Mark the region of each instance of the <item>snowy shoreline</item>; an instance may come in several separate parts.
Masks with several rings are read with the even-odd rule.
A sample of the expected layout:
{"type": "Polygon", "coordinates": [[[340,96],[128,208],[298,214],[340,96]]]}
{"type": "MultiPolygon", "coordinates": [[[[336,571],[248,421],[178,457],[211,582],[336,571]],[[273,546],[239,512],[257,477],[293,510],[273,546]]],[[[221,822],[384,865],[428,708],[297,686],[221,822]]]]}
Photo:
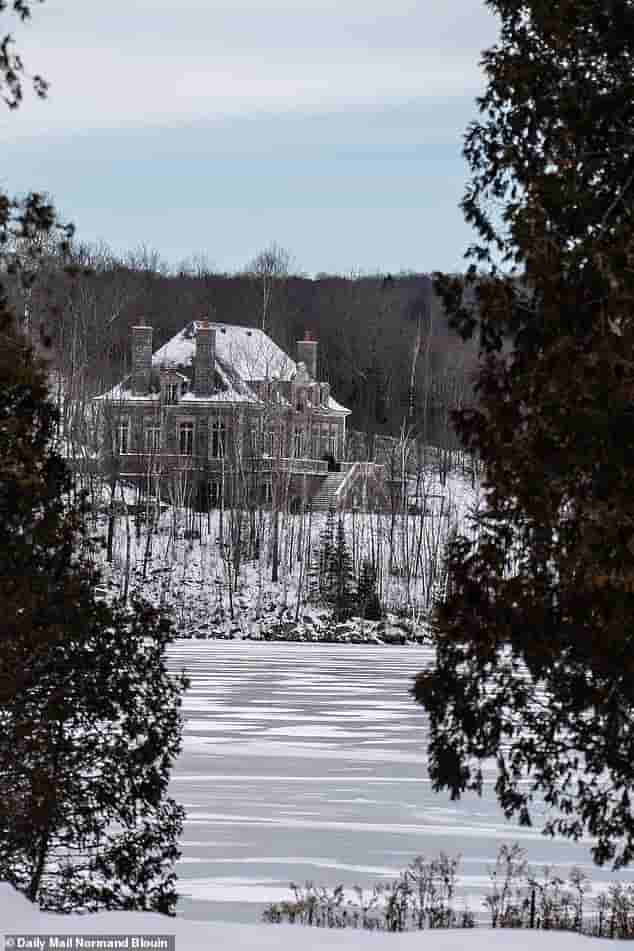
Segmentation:
{"type": "Polygon", "coordinates": [[[251,951],[258,949],[277,949],[294,951],[299,941],[304,950],[366,948],[379,951],[462,951],[466,946],[471,951],[493,951],[510,948],[514,951],[576,951],[610,939],[592,939],[573,933],[480,928],[469,930],[437,930],[390,934],[349,930],[334,930],[282,925],[245,925],[218,921],[206,922],[169,918],[157,914],[132,912],[104,912],[87,915],[57,915],[41,912],[23,896],[6,883],[0,883],[0,931],[7,949],[12,945],[6,939],[12,935],[174,935],[176,951],[207,951],[211,948],[251,951]]]}
{"type": "Polygon", "coordinates": [[[311,612],[303,614],[301,620],[297,621],[277,612],[276,614],[259,619],[246,629],[237,623],[225,622],[221,625],[211,621],[197,625],[195,629],[186,629],[178,631],[178,640],[246,640],[254,642],[304,643],[311,644],[348,644],[384,646],[430,646],[429,628],[425,622],[414,623],[389,614],[382,621],[370,621],[355,617],[345,622],[335,623],[324,613],[311,612]]]}

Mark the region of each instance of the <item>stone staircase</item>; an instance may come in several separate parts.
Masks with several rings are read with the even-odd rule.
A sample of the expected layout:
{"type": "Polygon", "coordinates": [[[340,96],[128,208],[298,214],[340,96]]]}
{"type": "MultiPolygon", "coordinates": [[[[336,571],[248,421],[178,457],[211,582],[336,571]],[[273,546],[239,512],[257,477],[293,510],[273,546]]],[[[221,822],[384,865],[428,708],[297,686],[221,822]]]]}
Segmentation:
{"type": "Polygon", "coordinates": [[[311,503],[313,511],[327,511],[331,508],[337,508],[336,493],[347,476],[347,472],[330,472],[323,481],[318,491],[313,497],[311,503]]]}

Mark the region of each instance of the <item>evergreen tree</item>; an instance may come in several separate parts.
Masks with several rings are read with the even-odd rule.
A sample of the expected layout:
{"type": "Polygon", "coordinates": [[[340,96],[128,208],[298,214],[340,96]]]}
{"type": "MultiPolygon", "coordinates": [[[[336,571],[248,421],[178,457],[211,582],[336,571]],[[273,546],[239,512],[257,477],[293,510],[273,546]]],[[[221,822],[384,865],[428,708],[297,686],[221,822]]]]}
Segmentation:
{"type": "Polygon", "coordinates": [[[333,620],[338,623],[346,621],[353,615],[355,600],[353,585],[352,559],[346,541],[343,517],[339,516],[337,524],[335,543],[327,571],[327,597],[333,609],[333,620]]]}
{"type": "Polygon", "coordinates": [[[381,619],[383,615],[382,607],[377,590],[377,581],[376,572],[371,562],[365,560],[363,563],[357,587],[357,603],[359,612],[361,617],[367,620],[376,621],[381,619]]]}
{"type": "Polygon", "coordinates": [[[435,789],[447,788],[455,799],[466,790],[482,791],[482,759],[497,760],[496,793],[506,814],[530,825],[535,797],[551,807],[545,830],[571,837],[594,836],[593,859],[622,866],[634,857],[634,817],[630,799],[634,776],[634,510],[631,484],[634,461],[634,9],[633,0],[487,0],[502,22],[499,43],[483,54],[488,86],[479,102],[480,116],[468,129],[464,150],[473,174],[462,205],[466,218],[480,233],[466,280],[438,276],[435,284],[454,323],[465,339],[478,332],[481,356],[477,383],[478,405],[453,414],[463,445],[479,454],[485,466],[485,505],[475,518],[473,537],[458,537],[449,548],[450,585],[435,614],[437,668],[419,675],[413,692],[431,716],[430,771],[435,789]]]}
{"type": "Polygon", "coordinates": [[[108,908],[143,909],[172,913],[176,901],[174,864],[179,854],[177,843],[184,812],[166,793],[170,768],[181,746],[180,697],[186,678],[168,675],[165,650],[175,634],[169,620],[147,604],[135,603],[130,611],[95,599],[94,592],[98,577],[85,556],[81,511],[68,510],[69,474],[62,459],[50,447],[57,413],[47,400],[45,373],[26,340],[17,332],[4,305],[0,305],[0,603],[3,621],[0,642],[0,875],[46,909],[60,910],[108,908]]]}
{"type": "Polygon", "coordinates": [[[330,509],[327,516],[326,522],[321,534],[320,543],[312,573],[311,596],[314,601],[322,602],[332,608],[334,621],[339,622],[349,619],[353,613],[355,601],[352,565],[352,561],[345,537],[345,528],[341,515],[335,522],[335,511],[330,509]]]}
{"type": "Polygon", "coordinates": [[[321,532],[319,545],[314,562],[311,569],[311,599],[317,603],[328,599],[329,581],[328,575],[335,543],[335,514],[333,509],[329,509],[324,527],[321,532]]]}

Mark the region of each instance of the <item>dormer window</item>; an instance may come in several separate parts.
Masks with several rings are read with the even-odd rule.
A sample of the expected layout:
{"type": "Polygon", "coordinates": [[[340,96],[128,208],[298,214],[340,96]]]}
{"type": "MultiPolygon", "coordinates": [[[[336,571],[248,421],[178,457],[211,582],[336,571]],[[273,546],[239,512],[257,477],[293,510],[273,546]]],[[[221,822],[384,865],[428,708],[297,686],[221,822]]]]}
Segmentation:
{"type": "Polygon", "coordinates": [[[168,404],[174,404],[178,402],[179,396],[179,383],[175,382],[168,382],[165,387],[165,402],[168,404]]]}

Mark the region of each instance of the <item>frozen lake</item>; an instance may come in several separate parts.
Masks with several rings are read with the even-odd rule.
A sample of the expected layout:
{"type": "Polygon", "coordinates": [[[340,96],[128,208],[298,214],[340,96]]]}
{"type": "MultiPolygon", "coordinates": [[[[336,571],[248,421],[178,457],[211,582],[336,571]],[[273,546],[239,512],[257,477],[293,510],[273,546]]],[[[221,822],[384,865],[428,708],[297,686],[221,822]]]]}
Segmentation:
{"type": "MultiPolygon", "coordinates": [[[[479,911],[488,880],[487,872],[502,842],[520,841],[534,866],[555,865],[566,873],[573,864],[584,868],[597,882],[613,876],[591,864],[587,844],[545,839],[537,829],[522,829],[505,820],[489,789],[481,799],[473,795],[453,804],[446,793],[432,793],[425,765],[426,717],[407,693],[415,674],[431,661],[431,651],[420,647],[291,644],[239,641],[181,641],[169,649],[173,668],[185,667],[193,683],[185,699],[184,749],[173,773],[171,793],[187,810],[179,867],[180,916],[256,922],[267,903],[291,897],[289,881],[368,886],[379,880],[393,877],[417,855],[462,854],[460,888],[473,911],[479,911]]],[[[634,880],[634,870],[618,877],[627,882],[634,880]]]]}

